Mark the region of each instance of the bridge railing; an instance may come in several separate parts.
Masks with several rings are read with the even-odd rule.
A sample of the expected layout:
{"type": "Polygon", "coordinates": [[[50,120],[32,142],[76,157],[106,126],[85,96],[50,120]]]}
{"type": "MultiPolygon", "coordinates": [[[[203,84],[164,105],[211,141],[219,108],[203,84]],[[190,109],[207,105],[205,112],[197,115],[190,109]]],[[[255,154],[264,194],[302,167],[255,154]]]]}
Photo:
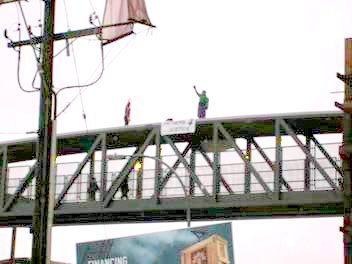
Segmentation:
{"type": "MultiPolygon", "coordinates": [[[[294,191],[304,191],[305,159],[297,159],[295,160],[284,160],[282,164],[283,173],[283,177],[294,191]]],[[[244,194],[245,165],[242,163],[227,163],[220,166],[221,175],[236,194],[244,194]]],[[[88,193],[87,195],[89,173],[81,173],[77,179],[65,196],[64,202],[84,202],[88,200],[88,193]]],[[[144,169],[143,173],[142,188],[142,199],[150,199],[154,192],[154,177],[155,173],[154,169],[144,169]]],[[[315,167],[312,164],[310,170],[310,191],[327,190],[331,190],[330,186],[315,167]]],[[[24,174],[29,171],[30,166],[9,167],[10,176],[7,187],[8,193],[13,194],[23,178],[16,178],[14,174],[24,174]]],[[[211,167],[205,165],[203,166],[196,166],[196,174],[209,193],[212,193],[213,172],[211,167]]],[[[171,177],[161,193],[161,197],[184,197],[184,192],[181,186],[175,177],[171,177]]],[[[274,173],[266,162],[252,162],[253,166],[259,173],[272,191],[274,184],[274,173]]],[[[330,176],[337,185],[338,183],[339,174],[326,158],[317,158],[317,160],[324,169],[330,176]]],[[[73,174],[58,174],[56,180],[56,196],[60,193],[73,174]]],[[[129,199],[136,199],[137,185],[136,173],[131,173],[129,177],[129,199]]],[[[252,174],[250,189],[250,193],[260,193],[265,191],[252,174]]],[[[176,169],[176,170],[185,185],[189,187],[189,174],[183,166],[176,169]]],[[[33,199],[35,195],[34,180],[21,196],[33,199]]],[[[107,171],[107,188],[109,188],[114,178],[118,175],[118,171],[107,171]]],[[[78,166],[78,163],[62,163],[57,166],[78,166]]],[[[194,195],[197,196],[202,195],[201,191],[195,186],[194,195]]],[[[220,190],[220,194],[228,194],[227,190],[221,185],[220,190]]],[[[113,199],[120,199],[121,194],[118,190],[113,199]]],[[[99,185],[100,179],[100,173],[96,173],[95,176],[99,185]]],[[[99,190],[96,194],[96,200],[100,199],[99,190]]],[[[340,166],[340,162],[337,158],[333,158],[340,166]]],[[[284,192],[288,190],[283,186],[282,191],[284,192]]],[[[167,173],[166,169],[162,171],[163,175],[167,173]]]]}

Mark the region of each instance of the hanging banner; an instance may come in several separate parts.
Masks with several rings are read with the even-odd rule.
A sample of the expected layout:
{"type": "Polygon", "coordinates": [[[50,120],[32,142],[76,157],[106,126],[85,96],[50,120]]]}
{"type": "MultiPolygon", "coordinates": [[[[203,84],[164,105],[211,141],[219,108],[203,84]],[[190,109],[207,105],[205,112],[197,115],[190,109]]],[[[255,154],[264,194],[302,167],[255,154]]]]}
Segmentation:
{"type": "Polygon", "coordinates": [[[77,244],[77,264],[167,264],[234,264],[232,233],[231,223],[220,224],[191,228],[156,233],[129,237],[98,241],[77,244]]]}
{"type": "Polygon", "coordinates": [[[161,124],[161,136],[169,135],[180,134],[194,133],[196,128],[195,120],[193,119],[190,119],[186,120],[174,121],[170,120],[166,121],[161,124]]]}

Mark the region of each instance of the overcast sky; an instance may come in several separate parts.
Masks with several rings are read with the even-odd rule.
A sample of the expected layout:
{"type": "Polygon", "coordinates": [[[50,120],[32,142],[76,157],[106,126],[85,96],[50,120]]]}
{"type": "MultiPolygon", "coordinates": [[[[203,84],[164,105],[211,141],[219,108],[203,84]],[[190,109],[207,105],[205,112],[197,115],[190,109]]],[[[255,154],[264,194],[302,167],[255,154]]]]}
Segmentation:
{"type": "MultiPolygon", "coordinates": [[[[82,90],[82,97],[78,97],[58,119],[58,131],[62,132],[119,126],[123,124],[123,112],[127,100],[131,97],[132,109],[132,124],[139,124],[162,121],[168,118],[180,119],[196,117],[197,99],[192,88],[194,84],[201,90],[206,90],[210,99],[208,117],[214,117],[312,111],[335,111],[334,101],[342,99],[342,94],[333,94],[329,92],[343,89],[342,83],[335,77],[337,72],[344,72],[344,39],[352,36],[352,2],[347,0],[246,0],[146,0],[149,16],[156,29],[148,30],[141,26],[135,28],[137,34],[105,47],[105,73],[97,84],[82,90]],[[82,117],[83,110],[87,117],[87,128],[82,117]]],[[[244,221],[233,222],[234,245],[236,263],[245,264],[258,263],[269,264],[288,263],[342,263],[342,237],[337,228],[343,223],[341,218],[324,219],[244,221]]],[[[38,126],[39,94],[35,93],[24,93],[19,88],[16,75],[17,53],[6,47],[7,42],[1,35],[0,42],[1,96],[0,141],[26,137],[25,132],[36,130],[38,126]]],[[[126,226],[119,225],[55,228],[53,259],[75,263],[75,243],[90,240],[184,227],[185,223],[175,224],[153,224],[126,226]]],[[[72,50],[69,57],[65,51],[54,59],[54,86],[59,87],[90,82],[98,76],[100,64],[99,42],[93,37],[76,40],[73,45],[78,70],[76,75],[72,50]]],[[[66,0],[68,15],[66,20],[64,0],[57,0],[56,32],[90,27],[87,17],[95,10],[102,20],[105,1],[91,0],[66,0]]],[[[17,40],[18,9],[15,4],[0,6],[0,33],[7,29],[10,38],[17,40]]],[[[36,66],[31,47],[22,48],[20,79],[24,88],[30,89],[36,66]]],[[[27,20],[35,34],[39,34],[38,21],[41,16],[40,8],[41,0],[23,2],[27,20]]],[[[31,238],[26,230],[19,230],[17,256],[30,256],[31,238]]],[[[0,258],[9,257],[10,230],[0,229],[0,258]]],[[[59,112],[78,94],[78,90],[70,90],[59,95],[59,112]]],[[[55,48],[56,53],[64,47],[65,42],[56,42],[55,48]]],[[[27,39],[23,20],[21,18],[22,39],[27,39]]]]}

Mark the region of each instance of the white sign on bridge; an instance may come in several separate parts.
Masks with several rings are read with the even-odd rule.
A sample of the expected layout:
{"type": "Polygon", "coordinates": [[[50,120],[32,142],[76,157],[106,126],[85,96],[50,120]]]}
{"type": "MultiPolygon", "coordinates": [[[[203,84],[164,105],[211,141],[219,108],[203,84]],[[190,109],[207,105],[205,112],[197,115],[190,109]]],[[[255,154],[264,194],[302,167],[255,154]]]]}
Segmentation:
{"type": "Polygon", "coordinates": [[[188,120],[172,121],[166,121],[161,124],[161,136],[172,135],[177,134],[181,134],[194,133],[196,128],[194,119],[186,119],[188,120]]]}

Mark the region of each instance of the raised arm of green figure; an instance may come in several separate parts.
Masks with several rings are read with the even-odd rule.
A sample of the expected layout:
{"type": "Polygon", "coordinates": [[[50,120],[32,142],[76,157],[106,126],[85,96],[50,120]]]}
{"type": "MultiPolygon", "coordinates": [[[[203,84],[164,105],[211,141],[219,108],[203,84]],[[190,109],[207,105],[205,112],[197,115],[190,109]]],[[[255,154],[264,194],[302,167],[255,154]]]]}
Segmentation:
{"type": "Polygon", "coordinates": [[[199,93],[198,92],[195,85],[193,87],[196,93],[199,97],[202,95],[199,93]]]}

